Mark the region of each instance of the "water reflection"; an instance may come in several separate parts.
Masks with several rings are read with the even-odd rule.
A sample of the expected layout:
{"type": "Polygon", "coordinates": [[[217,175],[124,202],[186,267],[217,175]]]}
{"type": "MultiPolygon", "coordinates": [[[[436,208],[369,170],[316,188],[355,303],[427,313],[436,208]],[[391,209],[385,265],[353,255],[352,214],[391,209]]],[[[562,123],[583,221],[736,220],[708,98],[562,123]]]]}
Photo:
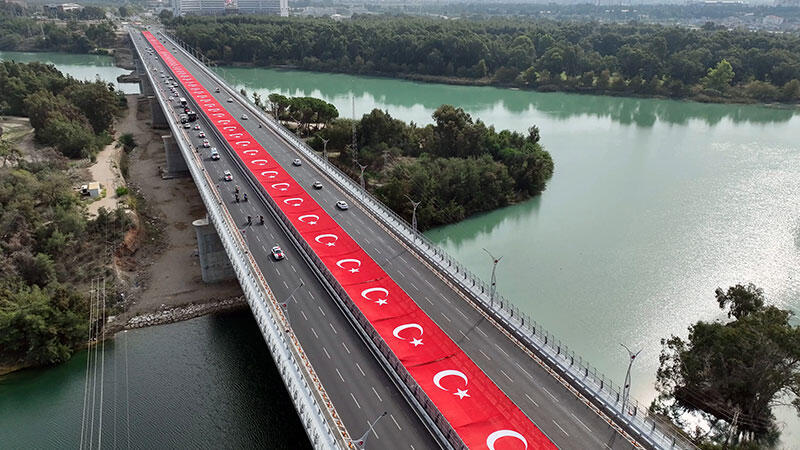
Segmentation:
{"type": "MultiPolygon", "coordinates": [[[[501,108],[509,115],[518,115],[536,113],[555,119],[565,120],[582,115],[609,119],[620,124],[651,127],[658,121],[680,125],[692,120],[700,120],[712,126],[727,118],[734,122],[770,123],[787,121],[796,114],[795,110],[745,105],[724,105],[654,99],[644,99],[560,93],[543,93],[486,87],[457,86],[421,83],[393,79],[270,69],[238,68],[227,67],[221,71],[224,77],[249,91],[259,91],[262,95],[275,92],[293,96],[306,95],[317,96],[337,105],[342,116],[351,116],[351,98],[355,97],[357,105],[369,110],[371,106],[392,111],[409,109],[420,106],[431,112],[443,103],[456,104],[473,113],[501,108]]],[[[426,122],[430,121],[429,111],[426,122]]]]}

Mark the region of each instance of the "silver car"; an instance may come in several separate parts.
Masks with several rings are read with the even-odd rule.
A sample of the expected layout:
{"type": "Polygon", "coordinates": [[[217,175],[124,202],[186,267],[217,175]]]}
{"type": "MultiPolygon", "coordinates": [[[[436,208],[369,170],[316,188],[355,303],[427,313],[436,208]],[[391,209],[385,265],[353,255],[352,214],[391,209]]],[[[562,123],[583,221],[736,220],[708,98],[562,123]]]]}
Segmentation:
{"type": "Polygon", "coordinates": [[[336,202],[336,207],[341,210],[348,210],[349,208],[348,204],[344,201],[340,201],[342,200],[336,202]]]}

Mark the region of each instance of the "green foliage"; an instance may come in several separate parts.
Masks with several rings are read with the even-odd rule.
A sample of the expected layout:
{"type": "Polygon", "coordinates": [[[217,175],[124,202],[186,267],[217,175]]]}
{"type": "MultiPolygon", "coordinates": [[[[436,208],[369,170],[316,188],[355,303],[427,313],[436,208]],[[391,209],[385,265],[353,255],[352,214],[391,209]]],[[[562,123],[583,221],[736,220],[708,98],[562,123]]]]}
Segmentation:
{"type": "Polygon", "coordinates": [[[725,442],[732,436],[734,444],[741,443],[766,445],[774,441],[778,433],[772,407],[789,401],[799,414],[800,412],[800,327],[793,323],[792,312],[772,306],[766,306],[762,291],[751,284],[734,286],[725,291],[717,289],[715,293],[717,302],[734,320],[727,322],[698,322],[690,327],[688,341],[676,336],[661,341],[663,346],[657,378],[661,407],[677,417],[684,411],[697,412],[708,418],[712,426],[712,438],[716,443],[725,442]]]}
{"type": "MultiPolygon", "coordinates": [[[[595,22],[584,23],[521,20],[507,17],[478,20],[447,20],[430,18],[362,15],[347,21],[334,22],[320,18],[286,18],[247,15],[216,18],[192,16],[174,18],[167,23],[175,29],[178,37],[227,63],[242,62],[263,65],[293,65],[312,70],[417,77],[422,79],[453,78],[487,81],[497,85],[526,86],[543,90],[617,91],[643,95],[687,96],[692,94],[691,87],[702,86],[722,93],[733,84],[738,88],[753,79],[779,87],[800,76],[800,36],[794,33],[777,34],[723,29],[713,26],[696,29],[628,22],[623,24],[595,22]],[[710,69],[723,61],[730,63],[710,69]]],[[[737,99],[749,98],[744,89],[733,89],[737,99]]]]}
{"type": "Polygon", "coordinates": [[[123,210],[109,212],[102,209],[95,220],[87,220],[82,204],[74,191],[66,173],[66,166],[56,160],[39,163],[20,162],[18,168],[0,168],[0,232],[5,237],[0,243],[0,365],[36,365],[57,363],[65,360],[85,342],[87,326],[86,301],[81,293],[83,283],[105,272],[106,239],[118,243],[131,222],[123,210]]]}
{"type": "Polygon", "coordinates": [[[64,76],[52,66],[38,63],[22,64],[4,60],[0,65],[0,92],[3,92],[8,114],[28,116],[35,131],[35,136],[39,142],[56,147],[61,153],[71,158],[81,158],[90,156],[105,143],[105,136],[111,131],[115,115],[122,109],[118,93],[102,82],[83,82],[64,76]]]}
{"type": "Polygon", "coordinates": [[[722,59],[714,68],[710,68],[706,77],[701,80],[701,83],[707,88],[716,90],[724,93],[730,86],[731,81],[734,79],[735,74],[731,65],[726,59],[722,59]]]}
{"type": "Polygon", "coordinates": [[[423,229],[433,226],[455,222],[476,213],[491,210],[542,192],[554,169],[551,157],[539,144],[540,136],[538,127],[531,127],[527,136],[506,130],[498,132],[479,121],[473,121],[472,117],[461,109],[442,104],[433,114],[434,124],[422,128],[392,118],[387,112],[375,109],[356,122],[340,119],[332,121],[309,143],[317,150],[322,150],[324,139],[328,139],[328,150],[340,150],[339,157],[332,161],[355,177],[358,173],[354,163],[367,165],[367,185],[393,210],[407,217],[410,213],[409,197],[422,202],[418,214],[419,227],[423,229]],[[357,139],[355,150],[351,148],[353,124],[357,139]]]}
{"type": "Polygon", "coordinates": [[[130,152],[135,148],[137,144],[134,137],[132,133],[124,133],[118,139],[120,144],[122,145],[125,152],[130,152]]]}
{"type": "Polygon", "coordinates": [[[0,50],[41,51],[55,51],[77,53],[88,53],[99,47],[111,47],[116,39],[115,32],[116,28],[113,22],[105,21],[105,12],[103,8],[95,6],[87,6],[80,11],[62,13],[58,13],[59,18],[68,20],[66,25],[57,21],[41,21],[31,15],[35,11],[13,6],[9,3],[0,3],[0,50]],[[95,23],[83,23],[78,20],[91,20],[95,23]]]}
{"type": "Polygon", "coordinates": [[[128,193],[129,192],[127,187],[125,186],[118,186],[115,191],[117,197],[121,197],[127,195],[128,193]]]}

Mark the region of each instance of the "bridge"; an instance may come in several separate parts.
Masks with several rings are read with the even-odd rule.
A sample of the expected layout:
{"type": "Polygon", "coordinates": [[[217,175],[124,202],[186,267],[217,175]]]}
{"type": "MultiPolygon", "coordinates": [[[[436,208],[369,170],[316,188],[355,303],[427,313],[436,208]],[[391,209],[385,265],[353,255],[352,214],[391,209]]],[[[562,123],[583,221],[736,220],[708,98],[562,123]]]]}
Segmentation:
{"type": "Polygon", "coordinates": [[[483,448],[500,449],[557,448],[566,449],[693,448],[692,444],[648,412],[621,389],[436,246],[230,86],[197,58],[203,58],[160,30],[129,30],[144,95],[150,98],[154,127],[171,130],[164,138],[168,176],[191,175],[207,209],[207,217],[194,222],[204,280],[211,282],[236,276],[314,448],[483,448]],[[181,97],[199,117],[186,128],[179,119],[183,111],[181,97]],[[276,244],[286,252],[286,259],[276,261],[270,250],[276,244]],[[349,210],[336,209],[337,201],[347,201],[349,210]],[[218,160],[203,143],[218,150],[218,160]],[[311,188],[319,180],[323,188],[311,188]]]}

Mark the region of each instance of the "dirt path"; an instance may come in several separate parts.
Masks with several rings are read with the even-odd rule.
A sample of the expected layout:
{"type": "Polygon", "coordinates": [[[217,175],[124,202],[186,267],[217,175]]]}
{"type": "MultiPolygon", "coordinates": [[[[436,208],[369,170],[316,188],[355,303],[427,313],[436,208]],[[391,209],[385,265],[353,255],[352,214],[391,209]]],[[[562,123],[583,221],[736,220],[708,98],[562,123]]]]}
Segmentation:
{"type": "Polygon", "coordinates": [[[153,212],[164,225],[160,241],[165,243],[156,248],[145,243],[135,256],[139,269],[134,278],[133,294],[134,302],[130,307],[129,314],[135,314],[151,312],[166,308],[194,303],[200,303],[242,295],[237,281],[206,285],[202,280],[196,248],[196,236],[191,224],[193,220],[205,216],[205,209],[191,177],[163,180],[159,173],[159,167],[167,167],[161,136],[170,131],[150,129],[149,106],[145,100],[140,103],[137,95],[128,95],[128,116],[121,120],[117,128],[122,133],[133,133],[137,147],[130,155],[129,184],[136,187],[152,208],[153,212]]]}
{"type": "MultiPolygon", "coordinates": [[[[117,139],[121,133],[118,132],[115,137],[115,141],[108,145],[98,153],[96,163],[88,167],[91,179],[101,183],[101,187],[107,191],[105,196],[87,205],[90,216],[96,216],[100,207],[104,207],[108,210],[112,210],[116,209],[121,199],[116,194],[116,187],[125,185],[125,181],[122,176],[119,169],[119,160],[123,149],[117,146],[117,139]]],[[[130,127],[129,122],[131,114],[127,114],[118,126],[118,130],[123,126],[130,127]]]]}

